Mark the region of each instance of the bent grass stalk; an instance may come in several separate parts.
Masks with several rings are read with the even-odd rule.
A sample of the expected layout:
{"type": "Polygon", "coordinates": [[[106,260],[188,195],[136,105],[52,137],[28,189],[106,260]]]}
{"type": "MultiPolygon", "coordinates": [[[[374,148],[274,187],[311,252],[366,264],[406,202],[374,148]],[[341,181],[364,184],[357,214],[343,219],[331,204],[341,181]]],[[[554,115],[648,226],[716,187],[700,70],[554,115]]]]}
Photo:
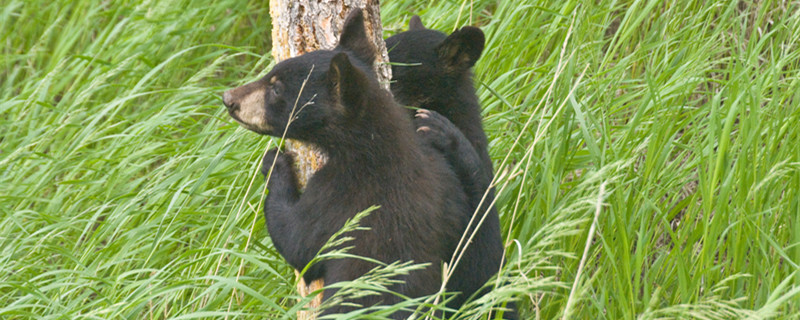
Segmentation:
{"type": "Polygon", "coordinates": [[[578,283],[581,279],[584,268],[594,236],[598,218],[602,208],[602,203],[605,196],[605,181],[600,186],[597,198],[596,208],[592,222],[589,230],[587,236],[586,244],[584,248],[572,287],[564,309],[564,313],[562,319],[564,320],[568,319],[570,314],[572,305],[574,304],[575,294],[578,290],[578,283]]]}
{"type": "MultiPolygon", "coordinates": [[[[302,84],[292,108],[290,113],[288,122],[285,127],[280,139],[280,141],[284,141],[289,127],[295,118],[295,111],[300,98],[304,90],[308,80],[314,69],[313,64],[302,84]]],[[[252,210],[254,214],[250,229],[244,249],[244,252],[247,252],[254,232],[257,219],[259,215],[259,210],[252,210]]],[[[269,173],[265,179],[265,189],[268,182],[270,181],[277,159],[277,157],[272,160],[269,173]]],[[[244,264],[243,258],[240,263],[236,277],[236,281],[238,281],[243,272],[244,264]]],[[[235,287],[232,291],[228,306],[228,311],[230,311],[232,307],[236,292],[235,287]]],[[[252,176],[245,195],[245,199],[251,188],[253,182],[258,175],[258,170],[252,176]]],[[[266,192],[262,192],[258,203],[259,207],[263,208],[263,204],[266,196],[266,192]]],[[[262,153],[262,158],[259,162],[263,161],[263,158],[271,148],[272,144],[269,143],[262,153]]],[[[239,211],[237,211],[237,218],[246,201],[243,200],[239,207],[239,211]]],[[[301,109],[314,100],[312,96],[312,100],[303,105],[301,109]]]]}

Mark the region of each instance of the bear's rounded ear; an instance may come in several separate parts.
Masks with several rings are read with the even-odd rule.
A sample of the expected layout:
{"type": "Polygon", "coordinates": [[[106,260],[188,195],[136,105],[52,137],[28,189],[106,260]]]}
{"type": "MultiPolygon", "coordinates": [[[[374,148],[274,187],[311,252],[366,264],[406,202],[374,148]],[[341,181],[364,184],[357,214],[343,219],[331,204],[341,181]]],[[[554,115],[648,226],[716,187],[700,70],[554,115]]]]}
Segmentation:
{"type": "Polygon", "coordinates": [[[364,94],[369,84],[368,80],[361,70],[352,65],[347,54],[343,52],[339,52],[331,60],[327,76],[329,94],[334,102],[334,108],[341,112],[357,112],[362,109],[366,99],[364,94]]]}
{"type": "Polygon", "coordinates": [[[448,71],[459,71],[468,69],[474,65],[480,57],[484,47],[485,37],[482,31],[476,27],[467,26],[456,31],[446,38],[436,49],[440,60],[444,63],[448,71]]]}
{"type": "Polygon", "coordinates": [[[360,59],[370,65],[372,65],[376,57],[376,50],[367,36],[364,23],[364,16],[362,11],[360,8],[356,8],[349,13],[343,25],[339,43],[337,47],[352,52],[360,59]]]}
{"type": "Polygon", "coordinates": [[[421,30],[425,30],[426,29],[422,23],[420,17],[417,15],[415,15],[410,19],[409,24],[409,31],[421,30]]]}

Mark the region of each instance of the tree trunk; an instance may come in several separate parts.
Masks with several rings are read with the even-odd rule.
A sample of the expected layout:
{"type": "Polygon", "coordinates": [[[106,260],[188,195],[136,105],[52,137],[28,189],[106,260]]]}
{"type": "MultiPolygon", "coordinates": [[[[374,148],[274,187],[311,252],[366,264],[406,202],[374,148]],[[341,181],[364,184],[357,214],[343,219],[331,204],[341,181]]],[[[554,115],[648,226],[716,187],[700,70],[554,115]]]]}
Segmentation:
{"type": "MultiPolygon", "coordinates": [[[[387,63],[388,57],[382,35],[379,6],[379,0],[279,0],[270,2],[270,14],[272,18],[272,54],[276,61],[280,61],[320,49],[333,49],[337,44],[342,25],[347,14],[354,8],[362,8],[366,19],[365,24],[368,34],[380,55],[373,66],[380,82],[388,90],[391,70],[387,63]]],[[[304,187],[309,177],[325,163],[325,156],[312,146],[295,141],[287,141],[286,148],[296,154],[295,160],[299,183],[304,187]]],[[[308,285],[299,277],[297,289],[300,295],[304,297],[310,293],[321,288],[324,284],[322,280],[316,280],[308,285]]],[[[316,315],[306,311],[299,311],[297,319],[315,319],[316,315]]],[[[321,304],[322,295],[318,295],[310,306],[316,308],[321,304]]]]}

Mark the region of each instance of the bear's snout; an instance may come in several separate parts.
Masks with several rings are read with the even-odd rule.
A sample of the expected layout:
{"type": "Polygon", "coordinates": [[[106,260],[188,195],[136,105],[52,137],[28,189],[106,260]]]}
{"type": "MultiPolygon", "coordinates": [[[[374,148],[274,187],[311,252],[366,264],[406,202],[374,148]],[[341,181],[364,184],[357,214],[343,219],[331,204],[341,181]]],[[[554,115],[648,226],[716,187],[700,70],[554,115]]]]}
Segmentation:
{"type": "Polygon", "coordinates": [[[239,107],[238,103],[234,101],[233,96],[231,93],[231,90],[228,90],[223,93],[223,103],[229,110],[230,111],[235,111],[239,107]]]}
{"type": "Polygon", "coordinates": [[[264,98],[265,90],[261,82],[256,81],[252,83],[225,91],[222,95],[223,104],[226,106],[228,113],[233,119],[247,129],[262,134],[269,134],[273,129],[267,121],[264,98]]]}

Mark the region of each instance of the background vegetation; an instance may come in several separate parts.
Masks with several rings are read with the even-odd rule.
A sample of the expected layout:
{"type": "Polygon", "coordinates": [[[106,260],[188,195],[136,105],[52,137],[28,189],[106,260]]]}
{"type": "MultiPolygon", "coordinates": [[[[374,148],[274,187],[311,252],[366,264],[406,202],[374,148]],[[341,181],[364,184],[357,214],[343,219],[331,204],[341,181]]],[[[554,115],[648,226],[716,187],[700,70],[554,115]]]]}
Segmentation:
{"type": "MultiPolygon", "coordinates": [[[[449,32],[462,25],[479,25],[487,35],[487,47],[475,71],[497,171],[502,224],[507,238],[507,284],[487,298],[501,300],[518,293],[524,318],[625,319],[667,319],[798,318],[800,306],[800,3],[785,1],[617,1],[592,3],[581,1],[386,1],[382,9],[386,36],[405,28],[411,14],[420,14],[427,26],[449,32]]],[[[264,183],[257,170],[262,152],[274,141],[239,128],[222,109],[220,92],[257,78],[271,67],[268,4],[264,1],[221,0],[215,1],[1,1],[0,10],[0,300],[0,319],[154,318],[292,318],[296,309],[293,273],[272,247],[260,209],[264,183]]],[[[462,318],[486,318],[486,304],[476,304],[462,318]]]]}

